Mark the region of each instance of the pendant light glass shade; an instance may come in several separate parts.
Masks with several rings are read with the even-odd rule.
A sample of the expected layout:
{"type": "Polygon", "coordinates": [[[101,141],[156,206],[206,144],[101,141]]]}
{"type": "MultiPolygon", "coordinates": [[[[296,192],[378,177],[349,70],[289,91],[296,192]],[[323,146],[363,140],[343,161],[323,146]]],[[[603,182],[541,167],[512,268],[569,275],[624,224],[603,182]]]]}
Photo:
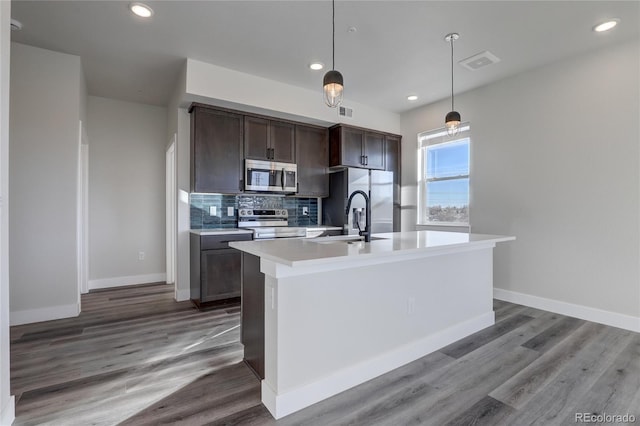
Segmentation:
{"type": "Polygon", "coordinates": [[[445,125],[447,133],[450,137],[456,135],[459,131],[461,121],[461,117],[460,113],[454,110],[454,85],[453,87],[454,79],[454,57],[453,42],[459,38],[459,34],[455,33],[450,33],[445,36],[445,41],[450,42],[451,46],[451,111],[446,115],[445,120],[445,125]]]}
{"type": "Polygon", "coordinates": [[[323,79],[324,95],[325,103],[330,107],[334,108],[338,106],[342,102],[343,96],[343,78],[340,72],[335,70],[331,70],[326,73],[323,79]]]}
{"type": "Polygon", "coordinates": [[[332,69],[325,74],[323,80],[323,86],[324,98],[326,105],[332,108],[335,108],[340,105],[343,99],[343,94],[344,86],[343,77],[341,73],[335,70],[335,0],[332,0],[332,69]]]}
{"type": "Polygon", "coordinates": [[[460,114],[456,111],[451,111],[446,115],[445,122],[446,131],[449,136],[455,136],[459,131],[460,124],[461,122],[461,118],[460,114]]]}

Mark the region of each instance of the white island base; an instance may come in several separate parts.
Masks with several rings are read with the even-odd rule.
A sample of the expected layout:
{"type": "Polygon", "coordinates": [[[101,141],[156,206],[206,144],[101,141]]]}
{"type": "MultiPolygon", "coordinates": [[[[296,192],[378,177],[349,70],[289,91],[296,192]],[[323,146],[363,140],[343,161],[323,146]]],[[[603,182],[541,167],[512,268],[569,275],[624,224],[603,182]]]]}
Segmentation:
{"type": "Polygon", "coordinates": [[[230,243],[233,247],[260,257],[261,270],[265,275],[265,378],[262,382],[262,401],[276,420],[417,359],[493,324],[493,248],[497,242],[515,239],[511,237],[424,231],[377,235],[386,239],[350,244],[344,242],[324,243],[308,240],[285,240],[230,243]]]}

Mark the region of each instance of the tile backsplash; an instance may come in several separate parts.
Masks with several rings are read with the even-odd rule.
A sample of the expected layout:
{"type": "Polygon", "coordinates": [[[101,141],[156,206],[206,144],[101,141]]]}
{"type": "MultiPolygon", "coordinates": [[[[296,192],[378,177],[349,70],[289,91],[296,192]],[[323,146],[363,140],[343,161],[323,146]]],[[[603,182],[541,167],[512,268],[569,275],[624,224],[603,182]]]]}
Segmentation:
{"type": "Polygon", "coordinates": [[[288,210],[288,226],[310,226],[318,224],[318,203],[316,198],[292,198],[280,196],[248,195],[231,195],[211,194],[191,193],[190,201],[191,229],[228,228],[237,227],[237,209],[242,208],[253,208],[280,209],[284,208],[288,210]],[[215,214],[211,216],[211,207],[215,207],[215,214]],[[233,215],[228,215],[230,206],[233,210],[233,215]],[[308,215],[303,214],[304,209],[308,210],[308,215]]]}

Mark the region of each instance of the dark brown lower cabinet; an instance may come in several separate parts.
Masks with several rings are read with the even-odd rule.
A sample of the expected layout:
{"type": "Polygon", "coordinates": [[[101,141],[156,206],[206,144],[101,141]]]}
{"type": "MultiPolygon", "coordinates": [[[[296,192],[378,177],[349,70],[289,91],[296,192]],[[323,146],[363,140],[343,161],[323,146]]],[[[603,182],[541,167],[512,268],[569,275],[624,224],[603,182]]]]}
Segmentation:
{"type": "Polygon", "coordinates": [[[239,301],[241,293],[241,252],[228,246],[229,241],[251,240],[251,234],[214,235],[201,236],[196,234],[191,234],[191,271],[190,296],[193,303],[200,309],[207,307],[239,301]]]}
{"type": "Polygon", "coordinates": [[[244,346],[244,361],[254,372],[260,379],[264,379],[264,297],[265,283],[264,274],[260,272],[260,258],[256,256],[242,252],[242,267],[241,330],[241,342],[244,346]]]}

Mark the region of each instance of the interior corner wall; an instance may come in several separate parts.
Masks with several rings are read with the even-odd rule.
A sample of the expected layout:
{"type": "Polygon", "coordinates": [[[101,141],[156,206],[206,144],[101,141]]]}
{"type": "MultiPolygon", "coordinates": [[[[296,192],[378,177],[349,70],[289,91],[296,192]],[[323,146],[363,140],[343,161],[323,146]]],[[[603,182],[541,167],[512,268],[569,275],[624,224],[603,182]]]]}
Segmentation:
{"type": "Polygon", "coordinates": [[[168,124],[167,129],[167,147],[170,140],[176,135],[176,184],[177,188],[176,201],[176,234],[175,239],[176,249],[175,298],[178,302],[190,299],[190,206],[189,202],[190,184],[190,116],[187,109],[181,106],[186,89],[186,60],[184,66],[176,82],[175,88],[167,109],[168,124]]]}
{"type": "Polygon", "coordinates": [[[163,107],[127,102],[99,97],[89,96],[87,108],[87,127],[90,144],[89,163],[89,289],[162,281],[166,280],[165,249],[165,155],[167,120],[167,110],[163,107]],[[145,259],[140,259],[142,251],[145,259]]]}
{"type": "MultiPolygon", "coordinates": [[[[495,251],[494,286],[504,294],[519,295],[525,300],[619,319],[622,325],[640,331],[640,119],[640,44],[636,40],[571,58],[456,96],[456,107],[471,124],[471,160],[470,219],[473,232],[517,236],[517,241],[499,245],[495,251]]],[[[440,126],[448,107],[446,101],[403,113],[403,182],[416,182],[416,137],[419,132],[440,126]]],[[[403,225],[415,224],[416,188],[407,185],[403,190],[403,225]]]]}
{"type": "Polygon", "coordinates": [[[7,208],[8,204],[8,185],[9,175],[8,171],[9,161],[9,113],[10,79],[10,16],[11,2],[0,2],[0,425],[10,425],[15,417],[15,405],[14,398],[10,393],[10,343],[9,268],[9,244],[8,239],[9,225],[7,208]]]}
{"type": "Polygon", "coordinates": [[[78,302],[76,220],[77,173],[78,167],[78,128],[80,116],[80,93],[81,65],[79,57],[24,45],[11,43],[10,115],[10,148],[9,193],[11,200],[9,207],[10,293],[11,324],[18,324],[74,316],[79,312],[78,302]]]}

